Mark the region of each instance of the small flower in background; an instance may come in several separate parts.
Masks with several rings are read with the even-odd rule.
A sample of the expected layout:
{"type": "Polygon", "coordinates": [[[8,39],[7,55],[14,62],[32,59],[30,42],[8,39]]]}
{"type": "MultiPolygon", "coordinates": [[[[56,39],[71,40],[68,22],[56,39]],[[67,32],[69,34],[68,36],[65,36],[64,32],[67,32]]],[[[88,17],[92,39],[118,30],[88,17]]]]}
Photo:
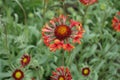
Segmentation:
{"type": "Polygon", "coordinates": [[[30,58],[31,60],[30,55],[26,54],[24,54],[21,59],[21,63],[22,67],[24,67],[30,63],[30,58]]]}
{"type": "Polygon", "coordinates": [[[82,24],[79,22],[72,20],[72,19],[68,21],[66,20],[68,19],[67,16],[61,15],[57,18],[52,18],[54,19],[50,20],[50,23],[45,25],[42,29],[42,34],[44,42],[46,45],[47,46],[49,47],[51,51],[57,51],[55,50],[63,48],[65,50],[70,51],[75,47],[71,44],[74,43],[81,43],[80,40],[83,36],[82,36],[84,32],[83,27],[82,29],[82,24]]]}
{"type": "Polygon", "coordinates": [[[82,69],[82,75],[87,76],[90,74],[90,68],[89,67],[85,67],[83,68],[82,69]]]}
{"type": "Polygon", "coordinates": [[[51,80],[72,80],[72,77],[70,72],[68,68],[64,68],[62,65],[62,67],[56,68],[56,71],[52,73],[51,80]]]}
{"type": "Polygon", "coordinates": [[[87,5],[91,5],[97,2],[99,0],[79,0],[82,4],[87,5]]]}
{"type": "Polygon", "coordinates": [[[24,73],[21,71],[23,70],[17,69],[13,72],[12,77],[16,80],[22,80],[24,77],[24,73]]]}
{"type": "Polygon", "coordinates": [[[115,16],[113,17],[112,22],[112,26],[116,31],[120,32],[120,12],[117,12],[115,16]]]}

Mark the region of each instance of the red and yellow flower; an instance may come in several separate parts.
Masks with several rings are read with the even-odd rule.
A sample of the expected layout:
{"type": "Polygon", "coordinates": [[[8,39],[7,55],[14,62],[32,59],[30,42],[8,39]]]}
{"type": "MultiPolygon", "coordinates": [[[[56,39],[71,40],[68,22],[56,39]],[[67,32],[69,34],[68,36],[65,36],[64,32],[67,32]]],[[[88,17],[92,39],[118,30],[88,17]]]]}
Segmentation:
{"type": "Polygon", "coordinates": [[[24,67],[30,63],[30,59],[31,59],[29,55],[28,54],[24,54],[21,59],[21,65],[24,67]]]}
{"type": "Polygon", "coordinates": [[[91,5],[97,2],[99,0],[79,0],[82,4],[87,5],[91,5]]]}
{"type": "Polygon", "coordinates": [[[56,68],[56,71],[52,73],[51,80],[72,80],[72,77],[70,72],[68,68],[65,68],[62,66],[58,68],[56,68]]]}
{"type": "Polygon", "coordinates": [[[74,43],[81,43],[80,40],[83,36],[84,30],[82,27],[82,24],[79,22],[75,21],[71,19],[72,20],[67,21],[68,17],[63,15],[61,15],[57,18],[52,18],[54,19],[50,20],[50,23],[45,25],[42,29],[42,34],[44,43],[49,47],[51,51],[56,51],[57,49],[61,49],[61,48],[68,51],[70,51],[75,47],[71,44],[74,43]]]}
{"type": "Polygon", "coordinates": [[[89,67],[85,67],[83,68],[82,69],[82,75],[87,76],[90,74],[90,68],[89,67]]]}
{"type": "Polygon", "coordinates": [[[22,80],[24,77],[24,73],[21,71],[23,70],[17,69],[13,72],[12,77],[16,80],[22,80]]]}
{"type": "Polygon", "coordinates": [[[113,17],[112,22],[112,26],[116,31],[120,32],[120,12],[116,12],[118,13],[113,17]]]}

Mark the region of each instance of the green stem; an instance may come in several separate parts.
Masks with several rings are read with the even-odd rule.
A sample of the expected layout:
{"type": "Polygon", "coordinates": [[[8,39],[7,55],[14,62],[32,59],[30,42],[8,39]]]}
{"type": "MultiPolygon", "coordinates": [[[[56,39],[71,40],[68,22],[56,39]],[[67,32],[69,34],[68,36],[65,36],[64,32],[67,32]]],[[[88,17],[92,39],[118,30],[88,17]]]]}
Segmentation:
{"type": "Polygon", "coordinates": [[[19,6],[22,10],[23,11],[24,19],[24,24],[28,23],[27,22],[27,18],[26,13],[23,7],[18,0],[15,0],[15,1],[19,6]]]}
{"type": "Polygon", "coordinates": [[[62,8],[63,6],[64,14],[66,14],[65,8],[65,4],[63,0],[62,8]]]}
{"type": "Polygon", "coordinates": [[[5,46],[8,52],[8,49],[7,42],[8,44],[7,39],[7,28],[8,27],[4,26],[5,38],[5,46]]]}
{"type": "Polygon", "coordinates": [[[44,7],[43,10],[43,15],[42,13],[43,17],[43,24],[45,24],[45,16],[47,9],[48,1],[50,0],[42,0],[44,1],[43,4],[44,4],[43,7],[44,7]]]}
{"type": "Polygon", "coordinates": [[[79,67],[78,62],[75,56],[75,63],[78,71],[79,71],[79,67]]]}
{"type": "MultiPolygon", "coordinates": [[[[64,0],[61,0],[60,3],[60,5],[58,7],[61,7],[63,11],[62,13],[60,11],[59,16],[61,14],[66,14],[66,12],[64,0]]],[[[60,9],[61,8],[59,8],[59,9],[60,9]]]]}
{"type": "Polygon", "coordinates": [[[84,15],[82,20],[83,20],[82,24],[84,25],[87,13],[89,6],[87,5],[84,11],[84,15]]]}
{"type": "Polygon", "coordinates": [[[64,66],[64,58],[65,50],[62,54],[62,66],[64,66]]]}
{"type": "Polygon", "coordinates": [[[40,74],[39,70],[38,72],[39,80],[41,80],[40,74]]]}

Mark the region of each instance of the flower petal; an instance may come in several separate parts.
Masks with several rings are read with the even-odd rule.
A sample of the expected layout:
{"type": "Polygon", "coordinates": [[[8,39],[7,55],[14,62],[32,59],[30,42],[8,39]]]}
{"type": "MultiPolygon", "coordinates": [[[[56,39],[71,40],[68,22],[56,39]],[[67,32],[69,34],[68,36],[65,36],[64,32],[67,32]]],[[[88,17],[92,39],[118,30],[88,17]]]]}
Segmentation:
{"type": "Polygon", "coordinates": [[[70,22],[70,28],[72,28],[74,26],[78,26],[80,23],[81,22],[75,21],[71,19],[70,22]]]}
{"type": "Polygon", "coordinates": [[[63,44],[60,40],[56,39],[55,39],[53,44],[49,44],[51,45],[49,46],[51,51],[54,51],[52,52],[56,51],[56,50],[61,48],[63,44]]]}
{"type": "Polygon", "coordinates": [[[70,51],[75,47],[73,45],[69,44],[64,44],[63,47],[64,50],[70,51]]]}
{"type": "Polygon", "coordinates": [[[72,77],[70,72],[69,69],[62,66],[57,68],[56,67],[56,71],[53,71],[51,78],[51,80],[62,80],[60,79],[65,80],[72,80],[72,77]],[[60,73],[59,74],[59,72],[60,72],[60,73]],[[58,73],[58,74],[57,75],[57,73],[58,73]]]}

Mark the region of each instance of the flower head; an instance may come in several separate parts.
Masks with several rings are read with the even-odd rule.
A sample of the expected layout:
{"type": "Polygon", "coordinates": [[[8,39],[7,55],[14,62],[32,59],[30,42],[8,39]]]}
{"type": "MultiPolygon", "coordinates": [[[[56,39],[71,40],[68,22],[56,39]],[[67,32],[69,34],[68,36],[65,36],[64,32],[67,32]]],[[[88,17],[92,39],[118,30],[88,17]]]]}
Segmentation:
{"type": "Polygon", "coordinates": [[[75,47],[71,44],[74,43],[81,43],[80,40],[81,39],[84,32],[83,27],[82,29],[82,24],[79,22],[72,20],[72,19],[68,21],[66,20],[68,19],[67,16],[61,15],[57,18],[52,18],[54,19],[50,20],[50,23],[45,25],[42,29],[42,34],[44,43],[49,47],[51,51],[56,51],[57,49],[61,49],[61,48],[68,51],[70,51],[75,47]]]}
{"type": "Polygon", "coordinates": [[[24,54],[21,59],[21,65],[24,67],[30,63],[30,59],[31,59],[29,55],[28,54],[24,54]]]}
{"type": "Polygon", "coordinates": [[[79,0],[82,4],[87,5],[91,5],[97,2],[97,0],[79,0]]]}
{"type": "Polygon", "coordinates": [[[83,68],[82,69],[82,75],[87,76],[90,74],[90,70],[89,67],[85,67],[83,68]]]}
{"type": "Polygon", "coordinates": [[[72,80],[72,77],[70,72],[68,68],[64,68],[62,65],[62,67],[56,68],[56,71],[52,73],[51,80],[72,80]]]}
{"type": "Polygon", "coordinates": [[[120,12],[117,12],[115,16],[113,17],[112,22],[112,26],[116,31],[120,32],[120,12]]]}
{"type": "Polygon", "coordinates": [[[12,77],[16,80],[22,80],[24,77],[24,73],[21,71],[23,70],[17,69],[13,72],[12,77]]]}

